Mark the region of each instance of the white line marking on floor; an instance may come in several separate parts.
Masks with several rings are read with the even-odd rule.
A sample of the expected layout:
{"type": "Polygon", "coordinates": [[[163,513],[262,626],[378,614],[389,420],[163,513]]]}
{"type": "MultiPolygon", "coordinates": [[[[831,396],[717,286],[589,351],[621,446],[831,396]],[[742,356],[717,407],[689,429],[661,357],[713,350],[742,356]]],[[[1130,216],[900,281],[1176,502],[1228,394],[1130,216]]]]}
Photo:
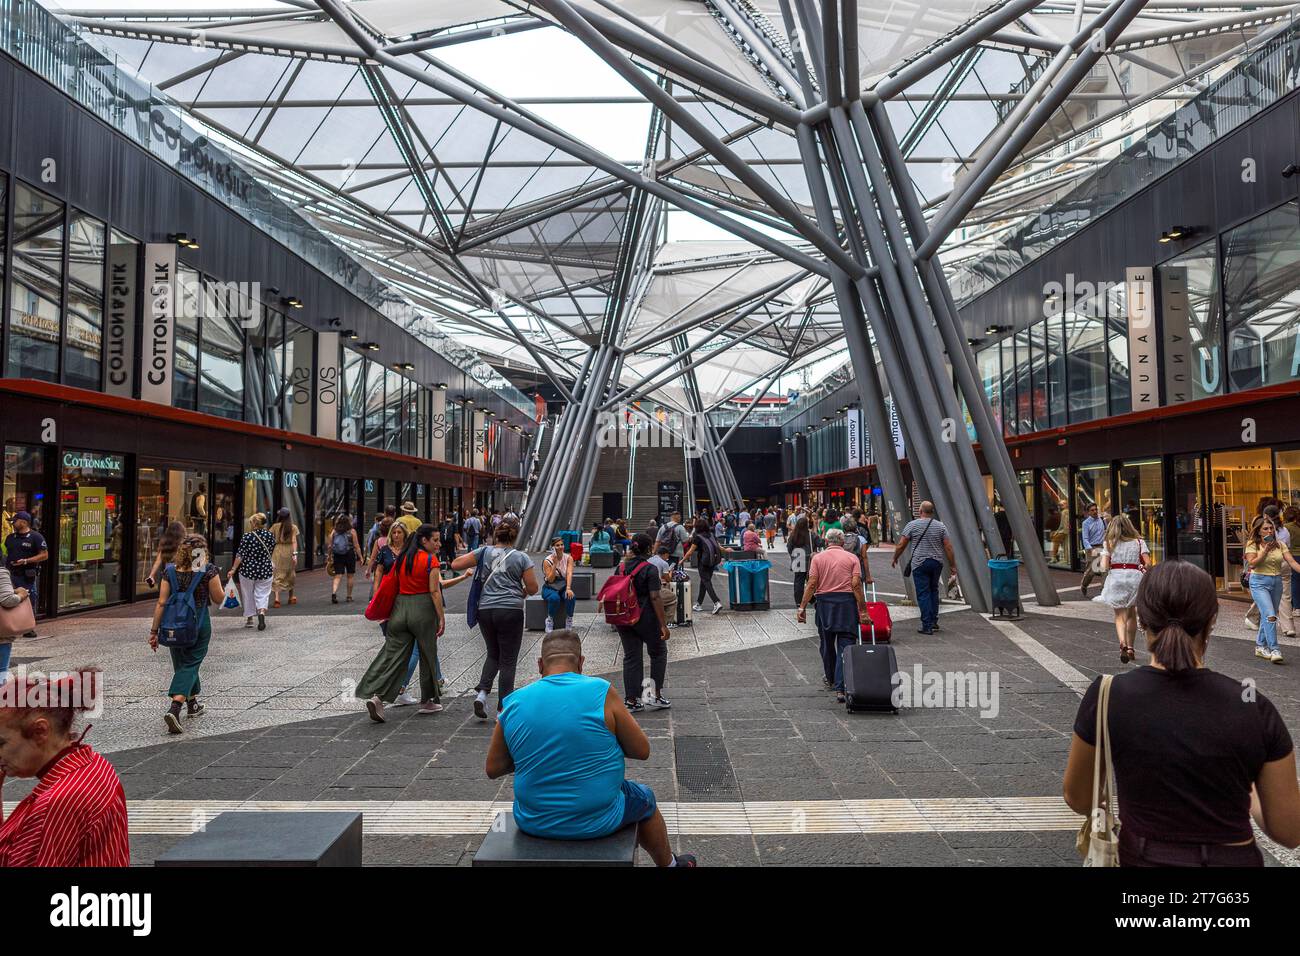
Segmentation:
{"type": "Polygon", "coordinates": [[[1093,680],[1087,677],[1062,658],[1050,650],[1017,625],[1009,621],[993,618],[988,621],[1055,678],[1070,687],[1082,696],[1093,680]]]}
{"type": "MultiPolygon", "coordinates": [[[[796,801],[659,804],[671,833],[683,835],[826,834],[948,832],[1076,831],[1081,820],[1058,796],[1045,797],[796,801]]],[[[469,835],[487,832],[496,813],[511,812],[509,801],[189,801],[145,800],[127,802],[131,834],[191,834],[222,812],[316,812],[353,810],[363,814],[363,832],[379,835],[469,835]]]]}

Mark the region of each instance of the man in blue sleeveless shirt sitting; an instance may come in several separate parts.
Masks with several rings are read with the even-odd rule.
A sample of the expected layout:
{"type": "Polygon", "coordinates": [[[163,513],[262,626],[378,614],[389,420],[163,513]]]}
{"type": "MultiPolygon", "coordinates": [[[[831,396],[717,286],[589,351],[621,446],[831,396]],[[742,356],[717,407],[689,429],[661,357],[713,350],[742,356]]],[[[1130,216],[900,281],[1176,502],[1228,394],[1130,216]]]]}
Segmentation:
{"type": "Polygon", "coordinates": [[[487,753],[486,772],[492,780],[514,772],[514,817],[519,830],[537,837],[560,839],[591,839],[607,836],[630,824],[638,823],[638,843],[658,866],[696,866],[694,855],[673,855],[664,819],[649,787],[625,779],[625,757],[643,761],[650,756],[650,742],[607,680],[582,675],[583,658],[580,638],[573,630],[555,630],[544,638],[538,664],[542,679],[506,697],[487,753]]]}

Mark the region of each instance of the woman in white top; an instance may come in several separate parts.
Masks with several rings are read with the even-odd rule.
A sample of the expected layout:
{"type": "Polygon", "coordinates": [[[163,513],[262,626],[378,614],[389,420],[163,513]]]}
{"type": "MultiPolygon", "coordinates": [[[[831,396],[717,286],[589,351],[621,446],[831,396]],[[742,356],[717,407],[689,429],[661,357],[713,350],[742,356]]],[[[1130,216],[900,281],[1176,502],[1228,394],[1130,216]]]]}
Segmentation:
{"type": "MultiPolygon", "coordinates": [[[[0,606],[7,609],[16,607],[28,598],[28,590],[23,587],[14,588],[10,572],[0,565],[0,606]]],[[[13,637],[0,634],[0,685],[4,684],[8,678],[13,637]]]]}
{"type": "Polygon", "coordinates": [[[1100,571],[1107,576],[1101,593],[1091,600],[1112,607],[1121,650],[1121,663],[1135,661],[1134,642],[1137,628],[1136,603],[1137,591],[1144,572],[1150,565],[1150,553],[1147,545],[1126,515],[1120,514],[1112,518],[1106,528],[1100,560],[1100,571]]]}
{"type": "Polygon", "coordinates": [[[572,587],[573,561],[560,536],[552,539],[552,551],[544,558],[543,567],[545,581],[541,593],[547,605],[548,612],[544,630],[548,633],[554,629],[556,621],[560,621],[563,628],[572,628],[576,601],[572,587]]]}

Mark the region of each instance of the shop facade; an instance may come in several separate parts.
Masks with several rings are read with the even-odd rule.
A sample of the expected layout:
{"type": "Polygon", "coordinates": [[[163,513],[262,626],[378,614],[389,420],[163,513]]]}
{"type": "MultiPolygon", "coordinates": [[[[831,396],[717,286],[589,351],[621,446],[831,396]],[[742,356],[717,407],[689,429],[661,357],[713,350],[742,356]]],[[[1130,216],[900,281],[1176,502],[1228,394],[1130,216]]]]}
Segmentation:
{"type": "Polygon", "coordinates": [[[213,562],[224,570],[230,568],[239,539],[257,512],[271,520],[284,507],[300,531],[299,570],[323,567],[333,524],[338,515],[349,515],[363,539],[377,514],[410,501],[423,521],[431,521],[471,500],[502,508],[519,492],[506,490],[503,476],[273,429],[253,428],[199,413],[170,410],[148,403],[29,381],[0,380],[0,439],[3,449],[3,529],[9,534],[15,512],[27,510],[50,548],[40,588],[41,614],[54,616],[151,598],[157,593],[147,582],[162,532],[172,520],[206,539],[213,562]]]}

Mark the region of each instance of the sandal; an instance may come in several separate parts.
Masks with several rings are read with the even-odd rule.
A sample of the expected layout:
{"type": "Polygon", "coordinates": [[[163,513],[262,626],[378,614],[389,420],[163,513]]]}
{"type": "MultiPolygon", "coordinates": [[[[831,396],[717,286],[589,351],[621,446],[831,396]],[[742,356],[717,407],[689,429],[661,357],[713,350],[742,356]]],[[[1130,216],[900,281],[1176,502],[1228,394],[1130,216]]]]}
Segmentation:
{"type": "Polygon", "coordinates": [[[281,608],[281,602],[277,599],[273,601],[272,608],[281,608]]]}
{"type": "Polygon", "coordinates": [[[1126,663],[1134,661],[1136,657],[1134,649],[1131,645],[1121,645],[1121,663],[1126,663]]]}

